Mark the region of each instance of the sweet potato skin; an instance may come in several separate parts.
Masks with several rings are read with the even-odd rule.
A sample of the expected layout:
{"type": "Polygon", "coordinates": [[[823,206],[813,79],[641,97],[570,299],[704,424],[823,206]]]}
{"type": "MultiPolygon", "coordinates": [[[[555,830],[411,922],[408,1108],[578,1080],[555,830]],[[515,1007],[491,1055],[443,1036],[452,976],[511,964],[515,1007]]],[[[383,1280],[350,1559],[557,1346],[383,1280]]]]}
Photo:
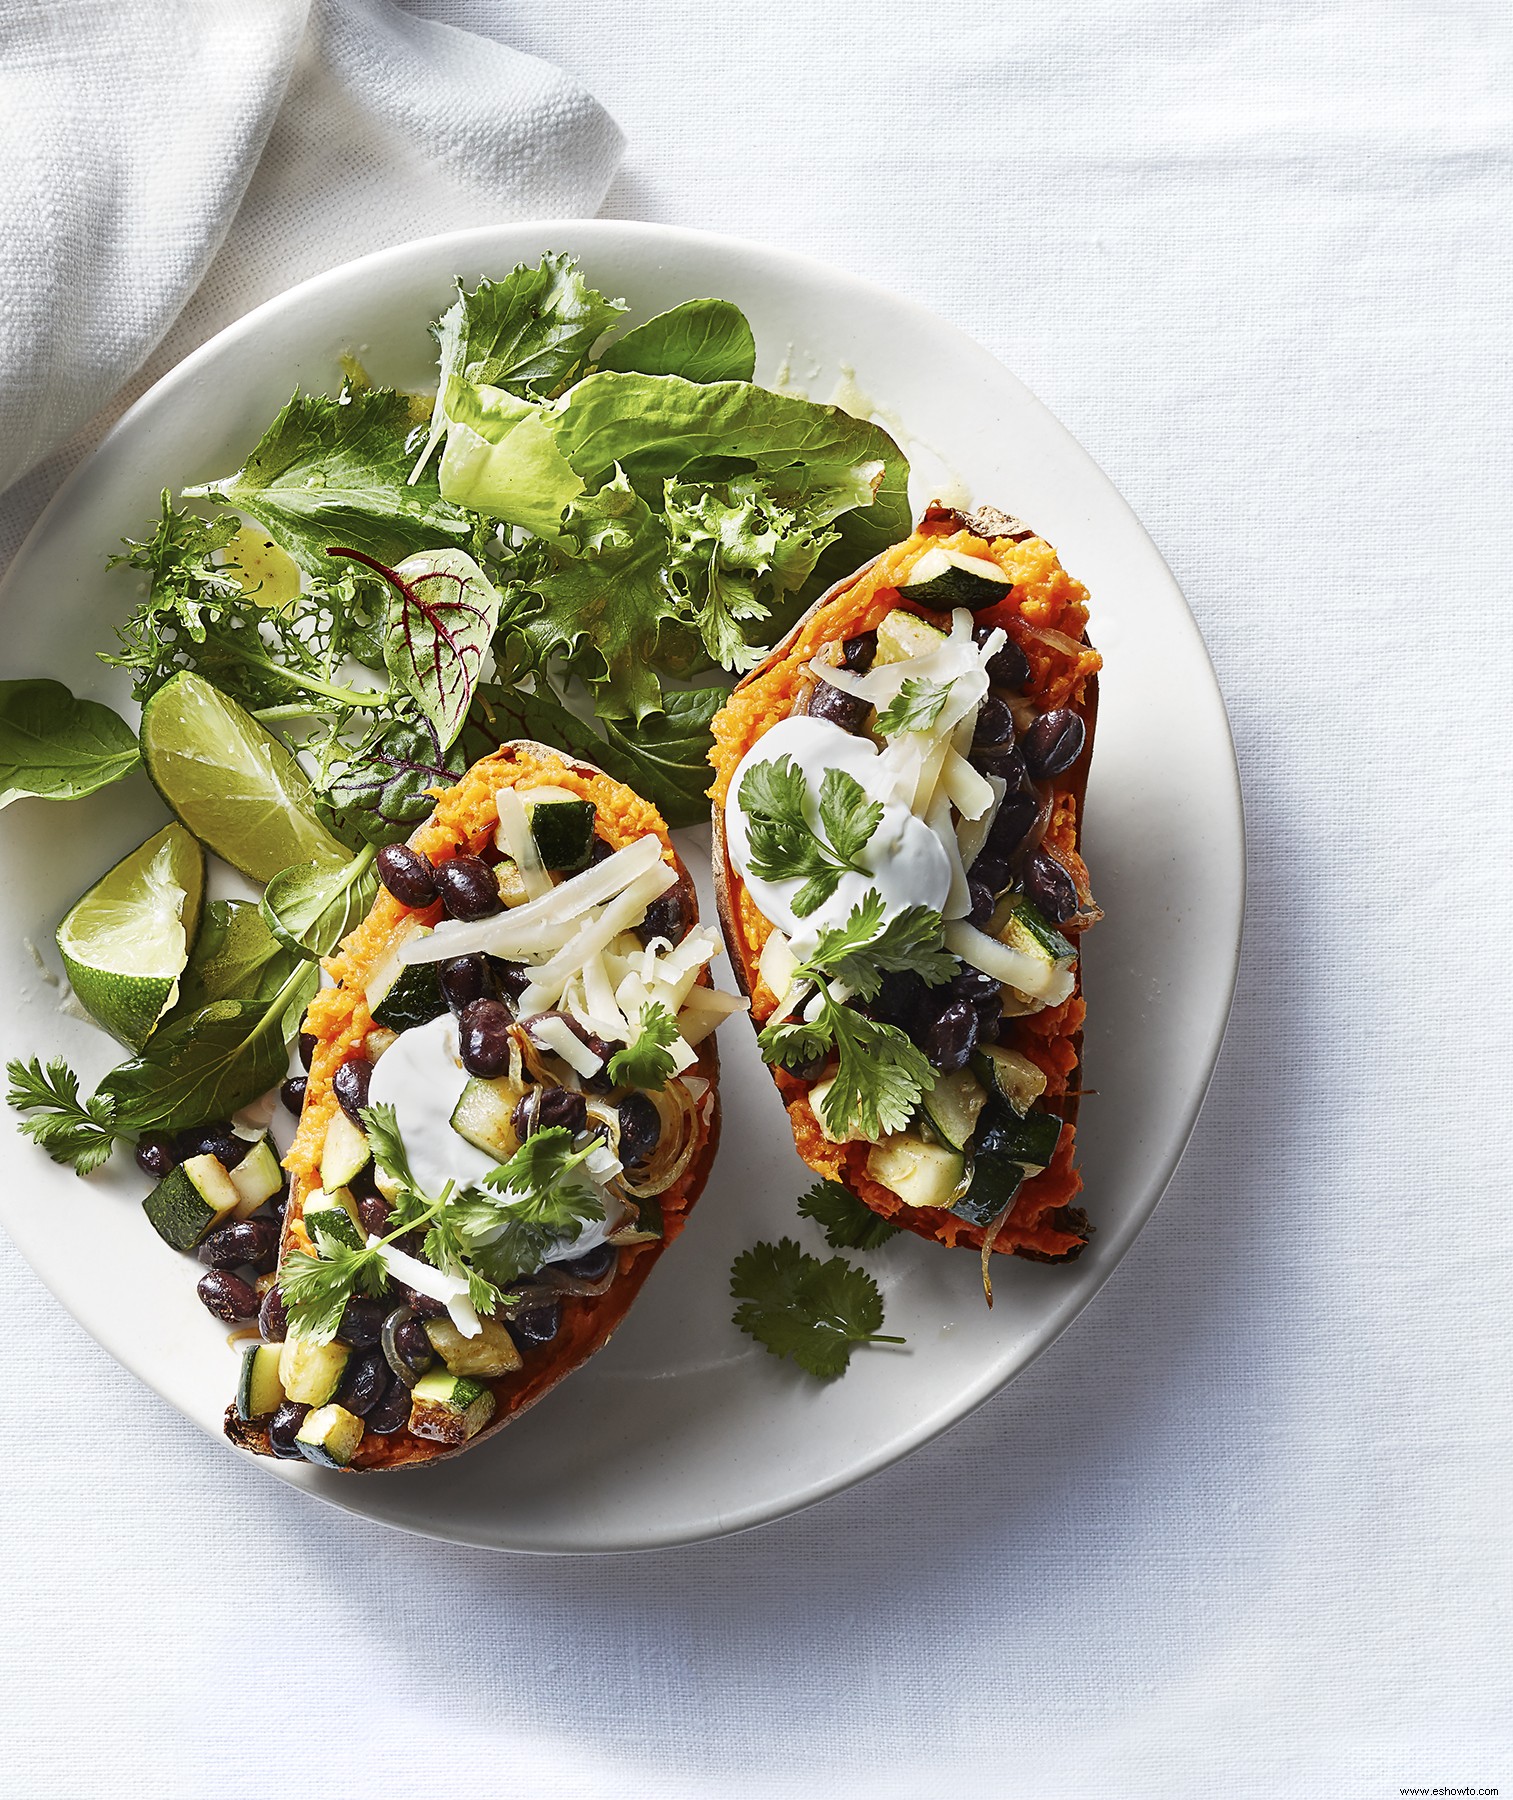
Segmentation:
{"type": "MultiPolygon", "coordinates": [[[[977,615],[980,622],[1002,626],[1024,651],[1031,668],[1030,698],[1039,710],[1068,705],[1083,717],[1088,743],[1074,768],[1051,784],[1055,802],[1044,843],[1070,870],[1085,904],[1091,908],[1087,871],[1080,855],[1081,816],[1097,712],[1098,653],[1086,642],[1087,592],[1062,569],[1051,546],[1005,515],[988,514],[974,522],[995,533],[983,537],[954,509],[929,508],[916,533],[832,587],[744,679],[713,723],[714,881],[729,957],[758,1029],[778,1002],[759,974],[758,961],[771,927],[729,861],[723,811],[736,767],[763,732],[793,711],[803,668],[821,647],[873,628],[900,603],[896,587],[923,547],[933,542],[997,562],[1012,579],[1009,596],[977,615]]],[[[1091,1231],[1085,1212],[1072,1205],[1083,1184],[1074,1160],[1082,1025],[1085,1016],[1079,961],[1077,987],[1066,1002],[1020,1020],[1017,1045],[1048,1077],[1044,1106],[1067,1121],[1050,1168],[1022,1185],[1009,1215],[994,1235],[993,1250],[1042,1261],[1068,1261],[1084,1250],[1091,1231]]],[[[925,1238],[981,1251],[985,1231],[943,1210],[913,1208],[866,1174],[867,1145],[835,1145],[823,1136],[808,1101],[809,1085],[776,1066],[770,1071],[782,1097],[800,1156],[816,1173],[841,1182],[880,1216],[925,1238]]],[[[938,624],[940,616],[909,606],[938,624]]]]}
{"type": "MultiPolygon", "coordinates": [[[[707,1180],[719,1143],[718,1055],[713,1033],[699,1047],[699,1061],[689,1071],[707,1082],[701,1143],[683,1176],[661,1196],[665,1235],[657,1241],[620,1247],[616,1278],[602,1295],[564,1297],[561,1328],[551,1343],[527,1354],[521,1370],[486,1382],[495,1395],[496,1411],[489,1423],[465,1445],[448,1446],[401,1431],[390,1436],[366,1435],[347,1473],[428,1465],[462,1453],[501,1430],[605,1345],[629,1309],[664,1248],[680,1233],[707,1180]]],[[[697,918],[697,903],[690,877],[656,808],[598,769],[531,740],[515,740],[475,765],[451,788],[439,793],[435,811],[410,841],[436,862],[482,847],[497,820],[496,791],[505,786],[557,785],[595,802],[599,830],[618,848],[650,832],[662,839],[664,860],[676,869],[691,918],[697,918]]],[[[442,916],[439,904],[415,913],[381,889],[369,915],[324,964],[336,986],[321,989],[310,1007],[304,1028],[317,1038],[298,1132],[284,1164],[292,1176],[282,1249],[309,1248],[302,1224],[303,1201],[319,1183],[319,1158],[327,1124],[338,1107],[332,1085],[335,1070],[363,1041],[372,1023],[364,994],[365,978],[397,927],[413,914],[431,925],[442,916]]],[[[230,1441],[257,1454],[270,1454],[265,1423],[242,1421],[231,1406],[224,1427],[230,1441]]]]}

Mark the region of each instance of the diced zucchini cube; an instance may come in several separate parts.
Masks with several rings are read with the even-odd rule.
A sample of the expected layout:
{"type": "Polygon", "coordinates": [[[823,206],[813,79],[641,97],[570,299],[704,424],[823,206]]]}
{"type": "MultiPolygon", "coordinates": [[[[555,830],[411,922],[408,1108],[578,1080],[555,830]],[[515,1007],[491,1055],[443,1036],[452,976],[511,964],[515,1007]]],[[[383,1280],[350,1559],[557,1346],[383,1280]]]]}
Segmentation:
{"type": "Polygon", "coordinates": [[[317,1189],[307,1197],[301,1210],[301,1220],[319,1255],[329,1258],[342,1251],[361,1249],[367,1240],[354,1199],[349,1190],[341,1188],[330,1192],[317,1189]]]}
{"type": "Polygon", "coordinates": [[[897,663],[939,649],[946,640],[946,634],[906,610],[897,609],[884,616],[877,629],[877,646],[874,665],[897,663]]]}
{"type": "Polygon", "coordinates": [[[229,1180],[240,1197],[236,1212],[237,1218],[245,1218],[279,1192],[283,1185],[283,1172],[271,1141],[265,1136],[248,1151],[238,1165],[229,1171],[229,1180]]]}
{"type": "Polygon", "coordinates": [[[946,610],[959,606],[980,610],[1004,598],[1011,585],[1008,575],[994,562],[936,545],[919,557],[899,591],[904,597],[935,610],[946,610]]]}
{"type": "Polygon", "coordinates": [[[1023,1181],[1048,1167],[1061,1133],[1062,1120],[1042,1111],[1031,1111],[1021,1117],[1002,1101],[994,1105],[978,1136],[971,1187],[952,1209],[957,1215],[978,1226],[986,1226],[1010,1204],[1023,1181]]]}
{"type": "Polygon", "coordinates": [[[950,1208],[967,1186],[968,1164],[964,1154],[947,1146],[928,1142],[912,1134],[898,1133],[871,1147],[866,1168],[870,1177],[895,1193],[912,1207],[950,1208]]]}
{"type": "Polygon", "coordinates": [[[161,1237],[179,1251],[189,1251],[226,1218],[235,1213],[242,1199],[223,1164],[213,1155],[204,1154],[189,1158],[154,1187],[143,1202],[144,1211],[161,1237]]]}
{"type": "Polygon", "coordinates": [[[824,1103],[837,1077],[833,1074],[813,1083],[809,1091],[808,1100],[821,1135],[833,1143],[862,1141],[863,1135],[849,1119],[839,1134],[832,1131],[825,1118],[824,1103]]]}
{"type": "Polygon", "coordinates": [[[461,1444],[477,1434],[494,1414],[496,1402],[492,1391],[472,1378],[441,1371],[433,1371],[422,1377],[412,1391],[409,1429],[414,1435],[447,1444],[461,1444]]]}
{"type": "Polygon", "coordinates": [[[775,928],[766,939],[758,960],[758,973],[779,1003],[785,999],[791,986],[798,962],[787,936],[775,928]]]}
{"type": "Polygon", "coordinates": [[[982,1045],[973,1057],[973,1064],[989,1088],[1022,1116],[1046,1088],[1046,1076],[1028,1057],[1005,1046],[982,1045]]]}
{"type": "Polygon", "coordinates": [[[575,798],[534,801],[526,805],[532,840],[545,869],[564,873],[575,873],[587,868],[592,850],[596,809],[591,801],[575,798]]]}
{"type": "Polygon", "coordinates": [[[365,1427],[362,1419],[339,1405],[329,1404],[317,1408],[307,1415],[296,1435],[296,1442],[303,1456],[312,1463],[333,1468],[347,1468],[364,1436],[365,1427]]]}
{"type": "Polygon", "coordinates": [[[321,1155],[321,1185],[328,1191],[346,1187],[368,1162],[371,1150],[365,1131],[355,1124],[338,1108],[329,1121],[321,1155]]]}
{"type": "Polygon", "coordinates": [[[349,1349],[338,1342],[318,1344],[291,1332],[280,1349],[279,1376],[288,1400],[319,1407],[331,1398],[340,1382],[350,1355],[349,1349]]]}
{"type": "Polygon", "coordinates": [[[252,1343],[244,1346],[236,1396],[236,1413],[243,1421],[270,1417],[287,1397],[279,1374],[282,1346],[277,1344],[252,1343]]]}
{"type": "Polygon", "coordinates": [[[397,1033],[429,1022],[448,1011],[448,1003],[440,988],[438,963],[418,963],[401,967],[376,1005],[373,998],[374,986],[370,981],[367,992],[372,1018],[377,1026],[397,1033]]]}
{"type": "Polygon", "coordinates": [[[401,948],[412,939],[429,935],[430,929],[413,913],[401,922],[389,937],[383,950],[371,968],[366,981],[364,993],[370,1012],[376,1017],[379,1009],[408,968],[400,959],[401,948]]]}
{"type": "Polygon", "coordinates": [[[512,1337],[503,1325],[490,1319],[481,1320],[481,1331],[476,1337],[465,1337],[448,1319],[428,1319],[424,1328],[433,1348],[453,1375],[477,1377],[494,1377],[513,1372],[522,1366],[522,1359],[512,1337]]]}
{"type": "Polygon", "coordinates": [[[491,1079],[472,1078],[466,1084],[450,1119],[451,1125],[465,1140],[504,1162],[519,1148],[519,1140],[513,1125],[514,1110],[524,1090],[522,1086],[506,1078],[491,1079]]]}
{"type": "Polygon", "coordinates": [[[657,1196],[647,1196],[636,1201],[637,1212],[634,1218],[610,1234],[608,1241],[617,1245],[626,1245],[659,1240],[664,1236],[664,1223],[660,1200],[657,1196]]]}
{"type": "Polygon", "coordinates": [[[986,1090],[970,1069],[961,1069],[949,1075],[936,1075],[934,1086],[921,1100],[921,1110],[931,1132],[941,1143],[954,1150],[965,1151],[987,1098],[986,1090]]]}
{"type": "Polygon", "coordinates": [[[495,867],[496,885],[503,903],[508,909],[525,904],[531,897],[518,863],[509,857],[504,857],[495,867]]]}

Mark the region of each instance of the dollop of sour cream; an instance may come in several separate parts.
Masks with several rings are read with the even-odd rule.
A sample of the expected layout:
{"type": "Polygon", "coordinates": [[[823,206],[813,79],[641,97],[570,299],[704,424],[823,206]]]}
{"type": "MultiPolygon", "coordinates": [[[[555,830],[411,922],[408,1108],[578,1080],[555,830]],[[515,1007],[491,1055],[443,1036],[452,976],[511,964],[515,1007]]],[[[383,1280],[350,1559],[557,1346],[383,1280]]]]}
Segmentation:
{"type": "Polygon", "coordinates": [[[814,946],[822,928],[842,924],[870,889],[879,890],[888,917],[911,905],[943,909],[951,886],[951,861],[935,832],[894,797],[895,776],[880,760],[878,748],[869,740],[846,732],[829,721],[797,715],[781,721],[765,732],[738,765],[726,802],[726,840],[731,861],[761,912],[791,938],[795,952],[801,955],[814,946]],[[751,871],[748,823],[739,799],[742,782],[750,766],[787,756],[804,774],[810,789],[810,822],[817,821],[818,790],[828,767],[841,768],[854,777],[869,798],[883,802],[883,815],[875,833],[858,855],[865,872],[846,871],[830,897],[802,920],[793,911],[792,902],[803,882],[798,878],[767,879],[751,871]]]}
{"type": "MultiPolygon", "coordinates": [[[[450,1013],[401,1033],[374,1065],[368,1101],[392,1107],[416,1183],[428,1195],[440,1195],[449,1180],[459,1187],[478,1184],[497,1165],[494,1157],[463,1139],[449,1121],[470,1077],[461,1062],[456,1021],[450,1013]]],[[[578,1238],[560,1240],[544,1260],[552,1263],[581,1255],[603,1243],[608,1229],[605,1217],[587,1220],[578,1238]]]]}

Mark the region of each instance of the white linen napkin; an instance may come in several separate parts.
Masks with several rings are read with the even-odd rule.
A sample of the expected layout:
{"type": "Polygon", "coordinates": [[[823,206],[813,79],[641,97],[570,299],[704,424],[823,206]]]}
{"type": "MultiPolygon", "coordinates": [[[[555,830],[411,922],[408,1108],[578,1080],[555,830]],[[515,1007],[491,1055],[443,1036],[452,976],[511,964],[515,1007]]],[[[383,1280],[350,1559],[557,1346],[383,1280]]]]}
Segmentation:
{"type": "Polygon", "coordinates": [[[8,95],[0,116],[0,240],[7,258],[0,298],[0,490],[70,439],[73,444],[0,502],[0,567],[51,490],[129,397],[221,326],[298,280],[374,248],[447,229],[501,220],[597,212],[621,153],[620,130],[587,93],[551,66],[492,39],[408,15],[386,0],[70,0],[0,0],[0,65],[8,95]]]}

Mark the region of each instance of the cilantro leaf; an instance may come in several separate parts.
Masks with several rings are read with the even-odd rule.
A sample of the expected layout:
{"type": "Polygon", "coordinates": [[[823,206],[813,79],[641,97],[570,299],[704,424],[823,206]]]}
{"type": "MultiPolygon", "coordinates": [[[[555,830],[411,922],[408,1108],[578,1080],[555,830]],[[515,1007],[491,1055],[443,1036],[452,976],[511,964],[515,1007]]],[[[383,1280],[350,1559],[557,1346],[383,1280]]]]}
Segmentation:
{"type": "Polygon", "coordinates": [[[939,717],[950,694],[951,683],[912,677],[905,679],[899,692],[877,715],[876,728],[886,736],[928,731],[939,717]]]}
{"type": "Polygon", "coordinates": [[[873,1249],[897,1235],[900,1229],[876,1214],[839,1182],[820,1179],[796,1202],[799,1213],[821,1226],[827,1243],[833,1248],[873,1249]]]}
{"type": "Polygon", "coordinates": [[[117,1136],[108,1104],[97,1099],[80,1102],[78,1077],[62,1059],[51,1061],[44,1070],[39,1058],[32,1058],[28,1064],[16,1059],[6,1064],[10,1085],[6,1098],[12,1108],[41,1115],[24,1120],[19,1128],[56,1162],[72,1166],[80,1176],[89,1174],[110,1156],[117,1136]]]}
{"type": "Polygon", "coordinates": [[[731,1295],[739,1301],[733,1322],[777,1357],[787,1357],[820,1379],[831,1380],[846,1372],[854,1348],[860,1343],[903,1342],[903,1338],[880,1335],[884,1312],[880,1290],[870,1275],[838,1256],[823,1262],[804,1253],[795,1241],[785,1237],[776,1244],[758,1243],[735,1258],[731,1272],[731,1295]]]}
{"type": "Polygon", "coordinates": [[[679,1034],[676,1018],[661,1004],[653,1002],[641,1009],[637,1022],[637,1037],[610,1058],[608,1068],[611,1081],[614,1085],[653,1089],[661,1089],[676,1071],[676,1062],[669,1049],[679,1034]]]}
{"type": "Polygon", "coordinates": [[[959,960],[942,947],[943,927],[940,913],[922,906],[905,907],[883,923],[884,901],[879,890],[870,888],[842,925],[823,928],[814,949],[794,973],[800,979],[824,976],[841,981],[864,1000],[876,996],[886,972],[913,971],[931,986],[948,981],[959,971],[959,960]]]}
{"type": "Polygon", "coordinates": [[[788,756],[750,766],[742,780],[738,799],[747,821],[750,866],[763,879],[797,879],[803,882],[791,901],[795,916],[805,917],[832,895],[846,871],[866,872],[858,854],[875,832],[882,817],[882,804],[868,801],[859,781],[842,769],[828,768],[822,780],[818,809],[821,831],[817,831],[808,816],[809,785],[803,772],[788,756]]]}
{"type": "Polygon", "coordinates": [[[330,1342],[338,1333],[347,1302],[359,1293],[375,1299],[384,1295],[387,1277],[377,1249],[338,1249],[333,1256],[316,1258],[303,1251],[292,1251],[279,1268],[278,1286],[286,1307],[291,1331],[316,1343],[330,1342]]]}
{"type": "Polygon", "coordinates": [[[185,495],[216,498],[255,518],[302,569],[316,578],[329,568],[324,553],[333,546],[350,547],[391,566],[416,551],[465,542],[473,528],[465,512],[442,498],[434,475],[410,482],[409,434],[416,423],[411,398],[391,390],[367,389],[331,397],[295,393],[235,475],[184,490],[185,495]]]}
{"type": "Polygon", "coordinates": [[[373,1162],[376,1169],[399,1187],[413,1194],[419,1191],[398,1126],[396,1111],[391,1105],[378,1104],[360,1109],[363,1126],[368,1136],[373,1162]]]}
{"type": "Polygon", "coordinates": [[[901,1030],[827,999],[826,1013],[833,1025],[837,1064],[835,1077],[822,1102],[825,1126],[838,1138],[853,1126],[869,1140],[906,1128],[921,1097],[935,1085],[935,1071],[925,1056],[901,1030]]]}
{"type": "Polygon", "coordinates": [[[500,1288],[535,1270],[560,1240],[577,1238],[584,1222],[603,1215],[598,1191],[574,1173],[592,1148],[573,1150],[571,1133],[551,1127],[528,1137],[514,1155],[484,1177],[484,1189],[470,1189],[448,1207],[459,1241],[476,1271],[500,1288]]]}

